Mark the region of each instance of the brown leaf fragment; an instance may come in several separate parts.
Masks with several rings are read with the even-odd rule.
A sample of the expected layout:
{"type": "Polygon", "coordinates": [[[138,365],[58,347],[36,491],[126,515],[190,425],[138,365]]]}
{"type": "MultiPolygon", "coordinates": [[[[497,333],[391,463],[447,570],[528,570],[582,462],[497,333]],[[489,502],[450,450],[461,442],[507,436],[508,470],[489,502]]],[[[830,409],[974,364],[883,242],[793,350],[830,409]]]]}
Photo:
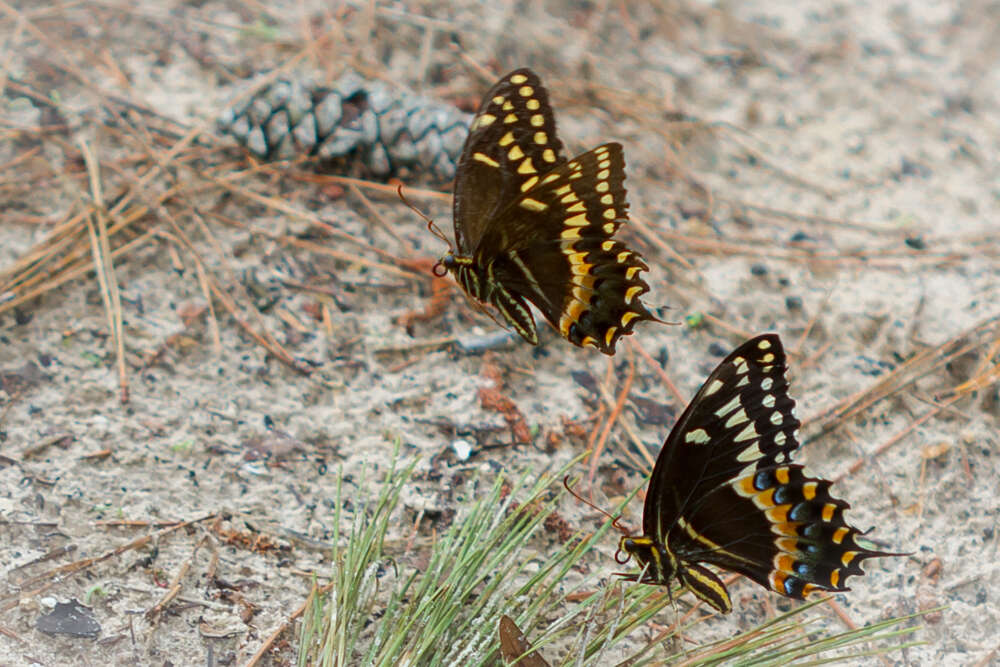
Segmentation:
{"type": "Polygon", "coordinates": [[[481,387],[478,391],[481,407],[488,410],[492,410],[500,413],[511,430],[515,443],[520,444],[526,444],[532,441],[531,432],[523,415],[513,400],[501,393],[502,379],[499,368],[489,362],[485,362],[481,374],[488,379],[493,380],[493,387],[481,387]]]}
{"type": "Polygon", "coordinates": [[[499,620],[498,632],[501,654],[506,664],[510,665],[515,663],[522,667],[549,667],[549,663],[535,651],[531,650],[531,647],[524,634],[512,619],[504,613],[499,620]]]}

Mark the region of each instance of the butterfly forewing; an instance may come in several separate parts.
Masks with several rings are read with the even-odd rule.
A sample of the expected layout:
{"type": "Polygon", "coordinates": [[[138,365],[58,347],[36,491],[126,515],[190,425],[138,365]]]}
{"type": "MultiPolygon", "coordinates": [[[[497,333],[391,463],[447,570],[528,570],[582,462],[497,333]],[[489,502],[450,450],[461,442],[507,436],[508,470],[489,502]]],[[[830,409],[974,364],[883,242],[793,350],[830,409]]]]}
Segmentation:
{"type": "Polygon", "coordinates": [[[537,181],[537,175],[548,171],[565,161],[561,142],[556,135],[555,121],[546,90],[535,73],[523,67],[506,75],[486,94],[470,128],[456,172],[453,207],[456,241],[460,254],[471,254],[479,244],[492,219],[528,186],[537,181]]]}
{"type": "Polygon", "coordinates": [[[788,454],[798,446],[797,431],[800,423],[794,413],[795,401],[788,396],[785,374],[785,357],[778,335],[764,335],[747,342],[724,359],[704,383],[677,422],[665,442],[651,478],[644,511],[644,532],[662,537],[673,525],[660,525],[664,517],[676,517],[704,502],[709,492],[724,485],[750,465],[754,469],[788,460],[788,454]]]}
{"type": "Polygon", "coordinates": [[[750,340],[728,356],[708,378],[669,435],[654,467],[644,509],[644,536],[628,543],[645,547],[632,550],[640,562],[648,558],[651,543],[674,555],[677,570],[648,583],[667,584],[672,576],[694,588],[700,596],[721,611],[729,610],[728,595],[696,565],[707,562],[742,574],[785,596],[800,598],[815,590],[842,591],[848,576],[864,574],[859,564],[866,558],[898,554],[871,550],[858,544],[859,531],[847,524],[843,513],[850,505],[829,494],[830,481],[807,476],[800,465],[789,463],[791,453],[797,448],[799,420],[794,416],[794,402],[787,394],[784,352],[779,338],[771,333],[750,340]]]}

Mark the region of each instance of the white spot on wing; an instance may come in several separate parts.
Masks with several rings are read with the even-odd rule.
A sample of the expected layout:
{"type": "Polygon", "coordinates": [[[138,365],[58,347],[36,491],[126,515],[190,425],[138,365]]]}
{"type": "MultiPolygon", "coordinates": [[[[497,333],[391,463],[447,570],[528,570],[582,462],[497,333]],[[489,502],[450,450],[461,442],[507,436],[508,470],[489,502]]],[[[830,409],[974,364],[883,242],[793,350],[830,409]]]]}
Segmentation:
{"type": "Polygon", "coordinates": [[[755,426],[753,422],[751,422],[734,438],[734,442],[741,442],[752,439],[758,435],[755,426]]]}
{"type": "Polygon", "coordinates": [[[703,429],[699,428],[688,432],[685,435],[685,442],[692,444],[704,444],[709,442],[710,438],[707,432],[703,429]]]}
{"type": "Polygon", "coordinates": [[[735,396],[725,405],[715,412],[716,415],[720,417],[726,416],[740,407],[740,400],[738,396],[735,396]]]}
{"type": "Polygon", "coordinates": [[[726,428],[731,428],[738,425],[748,421],[748,418],[744,409],[741,409],[736,412],[727,420],[725,424],[726,428]]]}
{"type": "Polygon", "coordinates": [[[717,392],[724,384],[722,381],[715,379],[706,387],[704,395],[709,396],[717,392]]]}

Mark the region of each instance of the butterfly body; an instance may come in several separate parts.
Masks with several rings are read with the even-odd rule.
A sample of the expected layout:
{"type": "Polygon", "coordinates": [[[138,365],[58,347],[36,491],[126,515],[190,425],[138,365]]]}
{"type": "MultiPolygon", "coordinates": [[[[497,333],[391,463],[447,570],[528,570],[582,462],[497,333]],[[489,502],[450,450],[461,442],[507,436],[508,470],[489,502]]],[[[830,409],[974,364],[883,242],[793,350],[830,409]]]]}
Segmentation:
{"type": "Polygon", "coordinates": [[[631,333],[637,321],[658,319],[644,307],[639,297],[650,289],[639,273],[648,269],[640,256],[612,237],[627,219],[624,182],[624,159],[620,144],[608,143],[570,160],[563,156],[546,90],[532,70],[520,69],[506,75],[487,93],[471,126],[456,174],[454,208],[456,249],[440,261],[470,297],[493,306],[527,342],[538,344],[537,328],[528,303],[533,303],[564,338],[579,346],[589,345],[613,355],[618,338],[631,333]]]}
{"type": "Polygon", "coordinates": [[[843,519],[849,504],[830,495],[830,481],[808,476],[801,465],[791,463],[790,455],[798,446],[799,421],[794,413],[794,400],[788,396],[784,353],[778,336],[770,334],[751,339],[731,353],[711,374],[672,429],[654,466],[643,510],[643,535],[622,537],[620,550],[634,558],[644,571],[628,578],[644,583],[667,585],[676,580],[720,612],[727,612],[733,607],[723,582],[702,563],[737,572],[782,595],[800,599],[815,591],[847,591],[843,584],[849,576],[863,574],[860,564],[864,559],[895,554],[867,549],[855,540],[862,534],[843,519]]]}

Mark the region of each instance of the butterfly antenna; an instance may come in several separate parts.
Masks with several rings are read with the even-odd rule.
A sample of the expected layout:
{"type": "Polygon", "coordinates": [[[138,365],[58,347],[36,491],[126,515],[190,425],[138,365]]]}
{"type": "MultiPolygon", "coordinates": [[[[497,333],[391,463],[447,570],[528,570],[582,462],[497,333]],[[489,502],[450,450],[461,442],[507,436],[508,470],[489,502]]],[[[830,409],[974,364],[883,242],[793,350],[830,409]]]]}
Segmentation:
{"type": "Polygon", "coordinates": [[[402,202],[426,222],[429,231],[438,238],[446,243],[449,248],[449,252],[454,251],[450,241],[447,237],[433,221],[407,199],[403,193],[403,184],[397,185],[397,193],[402,202]]]}
{"type": "Polygon", "coordinates": [[[569,475],[566,475],[563,480],[564,486],[569,493],[582,503],[597,511],[611,520],[611,525],[627,537],[631,535],[630,531],[620,523],[621,517],[616,517],[584,498],[573,489],[569,482],[569,475]]]}

